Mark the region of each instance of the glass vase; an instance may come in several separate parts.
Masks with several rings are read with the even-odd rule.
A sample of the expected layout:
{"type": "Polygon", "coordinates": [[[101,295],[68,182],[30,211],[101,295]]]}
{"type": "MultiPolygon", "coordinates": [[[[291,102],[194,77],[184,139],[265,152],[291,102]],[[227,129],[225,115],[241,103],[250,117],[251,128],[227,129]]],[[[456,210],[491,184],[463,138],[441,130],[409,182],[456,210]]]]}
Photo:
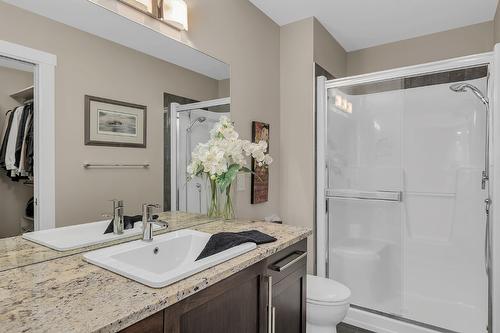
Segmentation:
{"type": "Polygon", "coordinates": [[[209,201],[208,209],[207,213],[208,217],[214,218],[217,217],[221,217],[218,200],[218,188],[215,180],[210,179],[210,187],[211,191],[209,201]]]}
{"type": "Polygon", "coordinates": [[[236,218],[235,217],[234,208],[233,206],[231,194],[231,183],[226,189],[225,194],[225,198],[224,207],[222,213],[222,217],[227,220],[236,218]]]}

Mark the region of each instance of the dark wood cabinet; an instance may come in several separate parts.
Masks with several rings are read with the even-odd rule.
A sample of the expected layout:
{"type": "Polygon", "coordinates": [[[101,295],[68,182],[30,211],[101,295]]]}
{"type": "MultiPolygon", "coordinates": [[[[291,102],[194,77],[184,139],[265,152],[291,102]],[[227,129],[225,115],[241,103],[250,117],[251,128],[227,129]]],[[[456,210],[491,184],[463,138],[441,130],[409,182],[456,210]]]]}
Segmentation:
{"type": "Polygon", "coordinates": [[[160,311],[153,315],[128,327],[121,331],[123,333],[164,333],[164,311],[160,311]]]}
{"type": "Polygon", "coordinates": [[[166,309],[164,317],[165,332],[172,333],[194,333],[203,332],[210,333],[233,332],[249,333],[264,332],[266,318],[265,313],[266,282],[265,275],[266,269],[265,262],[260,262],[248,268],[166,309]]]}
{"type": "Polygon", "coordinates": [[[268,275],[273,277],[272,298],[272,305],[274,308],[274,331],[271,333],[298,333],[306,331],[306,280],[307,272],[306,241],[302,241],[284,250],[279,252],[268,259],[268,275]]]}
{"type": "Polygon", "coordinates": [[[285,333],[305,332],[306,252],[306,239],[287,248],[260,262],[217,283],[212,286],[193,295],[123,330],[124,333],[158,333],[162,332],[169,333],[285,333]],[[269,301],[269,292],[273,294],[269,301]]]}

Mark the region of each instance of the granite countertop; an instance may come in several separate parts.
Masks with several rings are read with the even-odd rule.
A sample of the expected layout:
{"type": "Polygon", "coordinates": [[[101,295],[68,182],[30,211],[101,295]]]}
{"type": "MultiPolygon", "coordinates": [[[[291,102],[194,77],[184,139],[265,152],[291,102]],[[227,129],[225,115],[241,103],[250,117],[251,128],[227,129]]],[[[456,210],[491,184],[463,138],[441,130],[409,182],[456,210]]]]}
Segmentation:
{"type": "Polygon", "coordinates": [[[311,235],[311,229],[263,222],[245,221],[216,221],[196,226],[191,229],[212,233],[223,231],[238,231],[255,229],[276,237],[276,242],[260,245],[256,249],[168,286],[160,289],[151,288],[83,261],[82,253],[6,271],[0,273],[0,332],[14,333],[19,332],[116,332],[232,275],[311,235]]]}
{"type": "MultiPolygon", "coordinates": [[[[24,239],[20,236],[0,239],[0,272],[58,258],[88,251],[141,238],[140,234],[130,237],[67,251],[57,251],[24,239]]],[[[169,221],[169,229],[155,231],[155,234],[158,234],[191,227],[213,221],[213,218],[209,218],[205,215],[195,214],[183,212],[164,212],[160,214],[160,219],[169,221]]]]}

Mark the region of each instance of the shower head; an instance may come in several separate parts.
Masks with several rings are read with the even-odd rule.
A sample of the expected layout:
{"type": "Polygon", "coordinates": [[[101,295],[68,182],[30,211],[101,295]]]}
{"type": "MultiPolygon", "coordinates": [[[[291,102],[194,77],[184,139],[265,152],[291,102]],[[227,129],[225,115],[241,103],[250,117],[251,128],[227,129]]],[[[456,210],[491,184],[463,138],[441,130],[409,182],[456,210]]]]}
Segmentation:
{"type": "Polygon", "coordinates": [[[476,86],[466,83],[458,83],[450,86],[450,89],[455,92],[465,92],[469,89],[474,95],[480,99],[482,103],[488,106],[489,105],[489,101],[488,100],[483,94],[476,86]]]}
{"type": "Polygon", "coordinates": [[[197,123],[199,122],[200,123],[204,123],[202,122],[206,121],[206,117],[202,116],[200,117],[199,117],[192,121],[186,130],[188,132],[190,132],[192,127],[197,123]]]}

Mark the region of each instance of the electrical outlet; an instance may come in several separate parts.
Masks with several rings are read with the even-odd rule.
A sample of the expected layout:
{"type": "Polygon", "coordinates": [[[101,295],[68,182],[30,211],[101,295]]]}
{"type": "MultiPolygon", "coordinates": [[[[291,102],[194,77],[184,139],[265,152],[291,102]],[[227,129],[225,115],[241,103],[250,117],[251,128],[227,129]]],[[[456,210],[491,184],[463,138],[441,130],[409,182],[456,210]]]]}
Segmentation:
{"type": "Polygon", "coordinates": [[[237,191],[240,192],[245,191],[246,189],[246,174],[240,173],[237,176],[237,191]]]}

